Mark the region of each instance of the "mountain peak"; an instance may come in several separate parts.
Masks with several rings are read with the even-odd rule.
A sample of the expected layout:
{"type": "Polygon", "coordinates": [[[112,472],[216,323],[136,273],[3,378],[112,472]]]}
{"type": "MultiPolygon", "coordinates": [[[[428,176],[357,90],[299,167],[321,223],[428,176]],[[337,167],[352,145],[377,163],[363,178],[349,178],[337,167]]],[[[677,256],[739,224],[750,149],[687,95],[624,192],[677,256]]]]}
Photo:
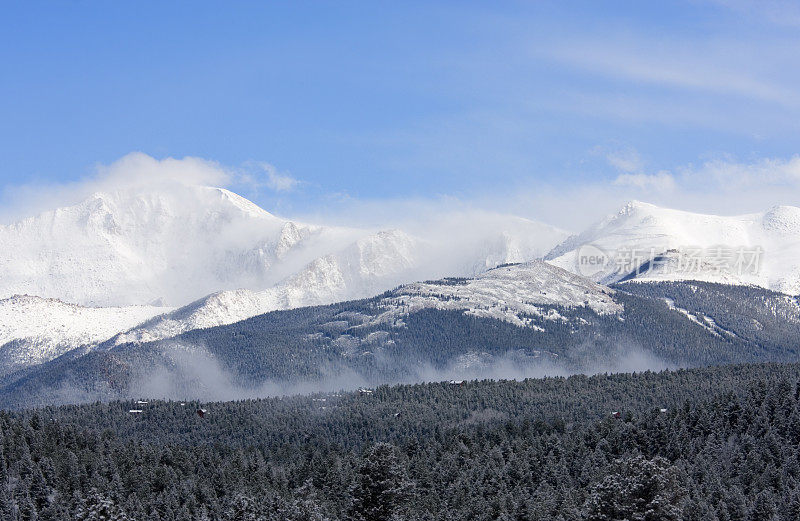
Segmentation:
{"type": "Polygon", "coordinates": [[[205,189],[217,192],[221,195],[221,200],[229,203],[240,210],[244,213],[252,217],[263,218],[278,220],[283,220],[268,212],[248,199],[226,189],[222,188],[204,187],[205,189]]]}
{"type": "MultiPolygon", "coordinates": [[[[254,258],[254,252],[273,247],[286,221],[270,214],[245,198],[221,188],[175,183],[158,183],[146,186],[126,186],[92,192],[79,203],[55,209],[8,226],[0,226],[0,245],[6,253],[0,253],[0,298],[16,293],[28,293],[79,304],[120,306],[147,303],[162,297],[169,303],[185,303],[217,290],[262,286],[271,261],[254,258]]],[[[274,251],[266,254],[274,258],[274,251]]]]}
{"type": "Polygon", "coordinates": [[[637,211],[646,210],[658,209],[659,207],[653,204],[637,200],[630,200],[623,205],[623,207],[619,210],[618,214],[622,215],[626,215],[637,211]]]}

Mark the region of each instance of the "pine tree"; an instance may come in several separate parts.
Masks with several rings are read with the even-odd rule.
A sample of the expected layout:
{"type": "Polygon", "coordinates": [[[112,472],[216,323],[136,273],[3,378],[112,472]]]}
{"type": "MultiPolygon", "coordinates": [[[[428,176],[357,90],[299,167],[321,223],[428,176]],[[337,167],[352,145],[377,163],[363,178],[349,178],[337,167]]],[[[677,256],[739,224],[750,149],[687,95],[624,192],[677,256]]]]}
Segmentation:
{"type": "Polygon", "coordinates": [[[264,515],[262,509],[258,503],[250,497],[244,495],[240,495],[236,497],[225,511],[225,519],[232,521],[264,521],[267,519],[264,515]]]}
{"type": "Polygon", "coordinates": [[[295,499],[284,508],[284,517],[285,521],[327,521],[330,519],[326,514],[320,505],[312,483],[309,479],[295,493],[295,499]]]}
{"type": "Polygon", "coordinates": [[[778,510],[775,504],[775,500],[773,495],[767,491],[763,491],[757,495],[750,510],[748,521],[779,521],[778,514],[778,510]]]}
{"type": "Polygon", "coordinates": [[[31,498],[38,510],[44,509],[49,503],[49,496],[50,491],[39,468],[35,466],[31,477],[31,481],[29,489],[31,498]]]}
{"type": "Polygon", "coordinates": [[[81,521],[129,521],[129,519],[122,510],[109,499],[102,495],[94,488],[84,501],[79,503],[75,513],[75,519],[81,521]]]}
{"type": "Polygon", "coordinates": [[[14,507],[12,502],[7,491],[6,486],[4,482],[0,482],[0,519],[14,519],[14,507]]]}
{"type": "Polygon", "coordinates": [[[587,521],[677,521],[681,519],[681,509],[679,505],[684,492],[678,483],[675,469],[664,458],[645,459],[642,455],[615,461],[615,470],[600,483],[592,487],[585,509],[587,521]]]}
{"type": "Polygon", "coordinates": [[[34,504],[29,494],[25,482],[20,482],[15,492],[15,500],[17,512],[17,518],[21,521],[38,521],[38,513],[34,504]]]}
{"type": "Polygon", "coordinates": [[[358,470],[357,481],[352,491],[353,501],[351,512],[355,519],[367,521],[391,521],[401,514],[413,492],[414,486],[398,456],[397,450],[393,445],[386,443],[378,443],[369,448],[363,456],[358,470]]]}
{"type": "Polygon", "coordinates": [[[795,489],[788,493],[787,498],[784,502],[784,506],[781,513],[781,519],[787,521],[800,519],[800,491],[795,489]]]}

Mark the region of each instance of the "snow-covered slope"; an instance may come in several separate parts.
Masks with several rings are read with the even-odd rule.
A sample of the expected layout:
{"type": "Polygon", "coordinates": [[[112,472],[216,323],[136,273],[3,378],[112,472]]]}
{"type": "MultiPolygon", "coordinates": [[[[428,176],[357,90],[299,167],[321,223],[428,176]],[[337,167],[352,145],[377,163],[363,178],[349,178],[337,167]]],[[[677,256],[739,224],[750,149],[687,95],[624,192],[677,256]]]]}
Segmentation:
{"type": "Polygon", "coordinates": [[[465,311],[476,316],[505,320],[521,326],[527,325],[526,316],[543,316],[554,319],[561,318],[551,309],[544,315],[540,306],[561,306],[566,307],[585,306],[600,314],[610,314],[622,312],[622,306],[613,299],[613,290],[539,260],[526,263],[499,267],[483,273],[474,278],[452,279],[408,284],[397,289],[382,303],[388,308],[382,317],[394,317],[428,308],[465,311]]]}
{"type": "Polygon", "coordinates": [[[132,327],[159,314],[171,311],[171,308],[148,306],[134,306],[119,308],[96,308],[67,304],[57,300],[23,295],[17,295],[0,301],[0,375],[35,364],[46,362],[80,345],[92,344],[106,340],[119,331],[132,327]]]}
{"type": "Polygon", "coordinates": [[[750,284],[791,294],[800,293],[800,207],[779,206],[762,213],[733,216],[706,215],[663,208],[640,202],[631,202],[618,212],[580,234],[569,238],[544,257],[553,264],[603,282],[614,282],[633,275],[638,280],[701,280],[732,284],[750,284]],[[634,272],[644,264],[639,273],[634,272]]]}
{"type": "Polygon", "coordinates": [[[261,291],[242,289],[217,292],[123,333],[114,338],[116,343],[136,341],[141,342],[172,337],[189,330],[229,324],[260,314],[275,310],[328,303],[370,296],[397,285],[398,280],[414,271],[417,251],[420,247],[419,241],[397,230],[372,235],[356,241],[338,252],[319,257],[279,284],[261,291]]]}

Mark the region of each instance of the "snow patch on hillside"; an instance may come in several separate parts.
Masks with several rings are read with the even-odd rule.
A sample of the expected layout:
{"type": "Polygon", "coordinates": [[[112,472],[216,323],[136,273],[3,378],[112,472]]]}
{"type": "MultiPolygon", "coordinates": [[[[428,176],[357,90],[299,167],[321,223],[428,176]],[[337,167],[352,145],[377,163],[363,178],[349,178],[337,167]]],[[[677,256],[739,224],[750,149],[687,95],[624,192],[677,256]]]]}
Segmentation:
{"type": "Polygon", "coordinates": [[[456,279],[408,284],[394,291],[381,303],[388,308],[376,321],[381,322],[399,320],[404,315],[425,309],[459,310],[475,316],[504,320],[520,326],[531,326],[530,315],[550,320],[563,320],[562,316],[552,308],[544,310],[544,306],[561,306],[566,307],[585,306],[599,314],[615,314],[623,312],[623,306],[613,300],[613,290],[541,261],[533,261],[528,263],[495,268],[470,279],[456,279]]]}

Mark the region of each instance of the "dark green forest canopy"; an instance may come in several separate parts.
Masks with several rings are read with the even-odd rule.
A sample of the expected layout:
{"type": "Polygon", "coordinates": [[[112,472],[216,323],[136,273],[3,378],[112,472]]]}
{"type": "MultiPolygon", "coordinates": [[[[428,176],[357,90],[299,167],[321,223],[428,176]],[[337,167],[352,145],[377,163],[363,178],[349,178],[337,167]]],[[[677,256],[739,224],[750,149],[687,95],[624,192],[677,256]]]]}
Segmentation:
{"type": "Polygon", "coordinates": [[[0,518],[13,519],[122,519],[360,519],[591,519],[741,519],[796,520],[800,514],[800,364],[761,364],[672,371],[525,380],[406,385],[376,388],[373,393],[346,393],[202,404],[191,402],[114,402],[0,413],[0,518]],[[195,412],[200,406],[208,412],[202,418],[195,412]]]}
{"type": "Polygon", "coordinates": [[[800,378],[800,364],[753,364],[671,371],[542,378],[519,381],[469,381],[457,386],[447,382],[376,387],[371,394],[348,392],[269,398],[207,404],[151,401],[144,407],[128,401],[42,408],[6,414],[13,418],[28,418],[34,415],[43,420],[101,433],[110,428],[116,437],[141,442],[194,444],[219,443],[242,445],[258,442],[263,445],[291,443],[315,438],[315,442],[353,447],[379,440],[401,443],[408,438],[417,438],[447,429],[464,429],[476,424],[526,420],[548,422],[582,422],[605,418],[615,411],[638,414],[662,408],[671,409],[731,392],[739,395],[751,388],[784,379],[791,381],[800,378]],[[196,409],[202,406],[209,412],[205,418],[196,417],[196,409]],[[140,416],[127,413],[131,408],[144,410],[140,416]]]}

